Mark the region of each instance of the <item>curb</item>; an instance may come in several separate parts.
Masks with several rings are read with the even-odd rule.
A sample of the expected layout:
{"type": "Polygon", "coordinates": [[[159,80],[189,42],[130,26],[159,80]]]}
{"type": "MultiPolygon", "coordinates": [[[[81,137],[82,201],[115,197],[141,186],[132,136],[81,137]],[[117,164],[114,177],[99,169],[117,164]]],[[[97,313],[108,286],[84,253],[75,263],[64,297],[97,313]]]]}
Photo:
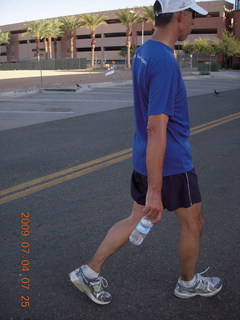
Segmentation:
{"type": "Polygon", "coordinates": [[[1,92],[0,93],[0,98],[3,97],[18,97],[26,95],[34,94],[39,92],[39,90],[37,89],[33,89],[35,90],[31,90],[17,91],[1,92]]]}
{"type": "MultiPolygon", "coordinates": [[[[101,82],[95,83],[85,84],[78,88],[42,88],[30,90],[16,91],[4,92],[0,92],[0,98],[3,97],[21,97],[21,96],[33,94],[38,93],[58,93],[56,92],[65,93],[79,93],[83,92],[90,91],[94,88],[113,87],[115,87],[121,85],[130,85],[132,84],[132,80],[116,80],[116,82],[101,82]]],[[[239,79],[240,81],[240,72],[234,72],[230,73],[224,72],[218,71],[220,72],[211,72],[210,75],[199,75],[199,73],[198,72],[190,74],[183,75],[183,79],[186,80],[193,80],[207,78],[211,77],[231,79],[239,79]]]]}
{"type": "Polygon", "coordinates": [[[108,87],[112,87],[120,85],[132,84],[132,80],[125,80],[127,81],[111,82],[103,82],[87,84],[80,86],[82,87],[76,88],[42,88],[31,90],[18,91],[14,91],[4,92],[0,93],[0,98],[3,97],[17,97],[38,93],[58,93],[56,92],[63,93],[79,93],[83,92],[90,91],[94,88],[108,87]]]}

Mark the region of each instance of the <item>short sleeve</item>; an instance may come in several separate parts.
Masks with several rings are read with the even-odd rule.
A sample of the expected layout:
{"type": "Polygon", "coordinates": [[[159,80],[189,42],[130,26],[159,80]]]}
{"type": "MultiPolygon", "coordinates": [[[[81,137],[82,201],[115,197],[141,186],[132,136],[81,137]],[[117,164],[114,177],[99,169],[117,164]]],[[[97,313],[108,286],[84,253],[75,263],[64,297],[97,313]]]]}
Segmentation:
{"type": "Polygon", "coordinates": [[[148,115],[153,115],[163,113],[173,117],[174,112],[174,103],[175,97],[177,90],[177,86],[178,80],[177,71],[174,64],[173,65],[155,66],[154,72],[151,75],[149,82],[149,96],[148,111],[148,115]]]}

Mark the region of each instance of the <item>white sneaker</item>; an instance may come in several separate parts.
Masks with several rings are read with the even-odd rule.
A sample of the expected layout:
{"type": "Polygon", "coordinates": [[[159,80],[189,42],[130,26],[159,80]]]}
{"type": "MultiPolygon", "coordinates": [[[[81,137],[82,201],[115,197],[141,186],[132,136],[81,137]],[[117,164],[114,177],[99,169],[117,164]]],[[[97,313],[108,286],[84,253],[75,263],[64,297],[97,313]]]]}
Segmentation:
{"type": "Polygon", "coordinates": [[[178,280],[174,293],[175,296],[179,298],[183,298],[185,299],[193,297],[197,295],[208,297],[216,295],[222,288],[222,282],[220,278],[214,277],[203,277],[202,274],[206,272],[208,269],[207,270],[201,273],[197,273],[196,276],[196,281],[192,287],[185,287],[180,279],[178,280]]]}
{"type": "Polygon", "coordinates": [[[103,290],[103,287],[107,287],[108,285],[107,280],[101,277],[98,277],[94,279],[90,279],[85,276],[83,272],[82,267],[80,267],[69,274],[71,282],[82,292],[84,293],[94,302],[102,305],[110,303],[112,299],[111,294],[103,290]]]}

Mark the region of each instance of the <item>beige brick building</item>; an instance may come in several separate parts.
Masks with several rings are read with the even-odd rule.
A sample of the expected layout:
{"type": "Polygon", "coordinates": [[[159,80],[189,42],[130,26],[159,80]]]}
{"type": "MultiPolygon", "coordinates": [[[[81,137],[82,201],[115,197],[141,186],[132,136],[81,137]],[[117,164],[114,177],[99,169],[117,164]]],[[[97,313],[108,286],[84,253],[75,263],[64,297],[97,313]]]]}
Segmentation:
{"type": "MultiPolygon", "coordinates": [[[[221,38],[222,34],[225,29],[233,31],[240,41],[240,11],[233,11],[233,5],[225,1],[207,1],[198,3],[209,12],[208,17],[198,15],[195,20],[192,32],[188,39],[191,43],[195,39],[200,37],[215,38],[221,38]]],[[[120,51],[126,44],[126,40],[125,27],[117,20],[115,11],[100,12],[107,16],[106,25],[101,25],[96,31],[96,43],[95,58],[99,64],[108,63],[112,61],[123,62],[124,58],[119,55],[120,51]]],[[[36,59],[35,55],[36,49],[35,40],[23,33],[27,31],[23,22],[15,24],[0,26],[2,32],[10,31],[11,37],[11,42],[8,48],[4,45],[1,46],[0,61],[5,62],[23,61],[36,59]]],[[[91,43],[89,30],[82,28],[78,28],[74,36],[75,46],[74,58],[85,58],[90,61],[91,51],[90,43],[91,43]]],[[[145,41],[150,38],[154,27],[149,23],[140,23],[133,26],[132,34],[132,45],[136,47],[141,45],[145,41]]],[[[67,37],[57,39],[57,59],[70,58],[70,43],[67,37]]],[[[45,60],[44,47],[43,42],[41,42],[41,58],[45,60]]],[[[181,44],[177,42],[176,48],[181,48],[181,44]]]]}

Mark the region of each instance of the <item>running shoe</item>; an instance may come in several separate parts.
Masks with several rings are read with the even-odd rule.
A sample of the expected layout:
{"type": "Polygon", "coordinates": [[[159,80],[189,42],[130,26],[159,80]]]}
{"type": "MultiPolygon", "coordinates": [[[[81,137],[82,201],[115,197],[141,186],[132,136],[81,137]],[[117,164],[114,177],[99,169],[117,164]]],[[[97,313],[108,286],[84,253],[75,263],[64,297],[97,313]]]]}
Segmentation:
{"type": "Polygon", "coordinates": [[[99,277],[92,279],[87,278],[84,274],[82,268],[83,267],[80,267],[69,274],[71,282],[82,292],[84,293],[94,302],[102,305],[110,303],[112,299],[111,294],[103,290],[104,287],[105,289],[108,285],[107,281],[103,277],[99,277]]]}
{"type": "Polygon", "coordinates": [[[191,287],[185,287],[180,279],[179,279],[174,292],[174,295],[179,298],[183,298],[185,299],[193,297],[198,295],[208,297],[216,295],[222,288],[222,282],[220,278],[214,277],[203,277],[202,274],[206,272],[208,269],[207,270],[201,273],[197,273],[196,276],[196,280],[195,284],[191,287]]]}

